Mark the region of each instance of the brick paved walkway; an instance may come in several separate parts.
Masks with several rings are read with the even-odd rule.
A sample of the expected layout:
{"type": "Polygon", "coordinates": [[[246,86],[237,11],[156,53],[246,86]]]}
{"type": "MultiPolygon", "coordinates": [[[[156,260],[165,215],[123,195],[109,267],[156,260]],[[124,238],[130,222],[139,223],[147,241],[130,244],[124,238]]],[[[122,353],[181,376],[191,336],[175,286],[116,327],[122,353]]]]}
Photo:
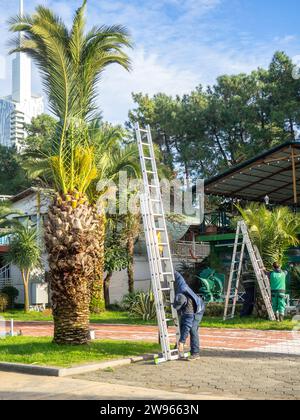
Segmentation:
{"type": "Polygon", "coordinates": [[[152,389],[161,390],[162,397],[166,391],[170,391],[197,395],[202,398],[206,395],[209,396],[239,399],[287,399],[300,400],[300,361],[299,357],[277,355],[269,355],[251,352],[238,352],[214,350],[203,350],[200,359],[196,361],[178,361],[161,364],[157,367],[152,363],[140,363],[122,367],[108,371],[98,371],[78,376],[75,378],[97,382],[115,384],[121,386],[134,386],[152,389]]]}
{"type": "MultiPolygon", "coordinates": [[[[204,349],[220,349],[284,354],[289,355],[300,355],[300,331],[296,332],[288,331],[264,331],[236,329],[216,329],[202,328],[200,332],[201,334],[201,347],[204,349]]],[[[96,338],[121,340],[140,341],[148,341],[150,342],[157,341],[158,335],[157,327],[151,326],[118,325],[110,324],[91,324],[91,329],[96,330],[96,338]]],[[[33,322],[29,323],[19,322],[15,322],[15,331],[22,330],[23,335],[30,336],[51,336],[53,333],[53,326],[51,322],[33,322]]],[[[9,323],[7,323],[7,329],[9,329],[9,323]]]]}

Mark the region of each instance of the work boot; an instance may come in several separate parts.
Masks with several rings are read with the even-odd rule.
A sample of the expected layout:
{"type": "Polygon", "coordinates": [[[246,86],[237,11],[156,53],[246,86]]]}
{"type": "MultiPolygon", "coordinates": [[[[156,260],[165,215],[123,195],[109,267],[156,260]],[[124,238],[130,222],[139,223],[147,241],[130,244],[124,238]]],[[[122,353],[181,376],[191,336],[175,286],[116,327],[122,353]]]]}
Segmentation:
{"type": "Polygon", "coordinates": [[[195,360],[199,360],[200,358],[200,354],[198,353],[194,353],[196,354],[192,354],[189,358],[189,360],[194,361],[195,360]]]}
{"type": "Polygon", "coordinates": [[[284,320],[284,315],[283,314],[279,314],[279,322],[283,322],[284,320]]]}
{"type": "Polygon", "coordinates": [[[276,321],[280,322],[278,321],[280,321],[279,313],[277,312],[275,313],[276,321]]]}

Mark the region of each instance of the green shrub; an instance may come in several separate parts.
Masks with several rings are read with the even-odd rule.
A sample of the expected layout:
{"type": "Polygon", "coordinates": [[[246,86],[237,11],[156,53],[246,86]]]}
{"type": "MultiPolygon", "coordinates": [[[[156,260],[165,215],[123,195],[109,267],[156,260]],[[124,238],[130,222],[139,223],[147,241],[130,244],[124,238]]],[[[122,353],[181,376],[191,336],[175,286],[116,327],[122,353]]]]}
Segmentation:
{"type": "Polygon", "coordinates": [[[19,295],[19,292],[15,287],[9,286],[2,288],[1,292],[5,294],[9,297],[9,308],[12,309],[14,308],[15,300],[19,295]]]}
{"type": "Polygon", "coordinates": [[[0,295],[0,312],[5,312],[7,309],[9,305],[9,296],[4,293],[1,292],[0,295]]]}
{"type": "Polygon", "coordinates": [[[126,311],[130,311],[132,307],[137,301],[138,298],[141,293],[144,293],[141,291],[134,291],[134,292],[126,294],[123,298],[122,302],[121,303],[121,308],[126,311]]]}
{"type": "Polygon", "coordinates": [[[106,309],[110,311],[121,311],[124,309],[119,305],[121,304],[115,303],[111,304],[109,304],[106,309]]]}
{"type": "Polygon", "coordinates": [[[146,321],[152,320],[156,318],[156,311],[154,297],[152,290],[147,293],[142,292],[137,295],[137,297],[135,303],[131,306],[130,313],[132,315],[135,317],[142,319],[146,321]]]}

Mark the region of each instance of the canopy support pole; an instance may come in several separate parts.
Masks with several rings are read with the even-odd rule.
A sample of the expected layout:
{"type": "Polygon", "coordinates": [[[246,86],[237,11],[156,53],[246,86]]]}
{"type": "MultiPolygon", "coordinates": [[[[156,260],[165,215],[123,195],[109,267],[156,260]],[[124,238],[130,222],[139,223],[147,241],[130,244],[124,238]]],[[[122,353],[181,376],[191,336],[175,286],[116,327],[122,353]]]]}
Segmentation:
{"type": "Polygon", "coordinates": [[[292,163],[293,181],[293,186],[294,200],[294,204],[296,207],[298,203],[297,186],[296,167],[295,156],[294,149],[292,146],[292,163]]]}

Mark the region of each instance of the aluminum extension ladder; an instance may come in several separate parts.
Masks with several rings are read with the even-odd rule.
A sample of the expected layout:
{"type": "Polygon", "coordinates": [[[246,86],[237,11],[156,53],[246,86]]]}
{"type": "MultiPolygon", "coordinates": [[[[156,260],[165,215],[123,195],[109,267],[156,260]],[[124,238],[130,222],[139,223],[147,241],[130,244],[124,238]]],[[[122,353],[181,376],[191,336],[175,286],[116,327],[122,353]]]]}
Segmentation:
{"type": "Polygon", "coordinates": [[[225,303],[224,320],[233,319],[235,315],[235,311],[238,298],[238,294],[245,250],[247,250],[250,258],[261,294],[270,320],[275,322],[276,318],[272,306],[270,284],[269,280],[266,274],[262,258],[257,247],[252,244],[246,223],[243,221],[239,221],[237,227],[232,259],[231,267],[228,286],[225,303]],[[241,235],[243,239],[240,243],[241,235]]]}
{"type": "Polygon", "coordinates": [[[175,284],[174,272],[166,223],[155,157],[150,127],[142,130],[137,123],[135,128],[143,177],[144,191],[140,197],[141,206],[149,263],[150,267],[152,288],[154,294],[159,332],[162,351],[162,357],[157,358],[154,362],[158,363],[179,359],[179,353],[177,349],[171,349],[171,337],[176,337],[177,348],[179,343],[180,333],[178,315],[176,310],[172,306],[175,297],[174,282],[175,284]],[[176,333],[170,334],[168,327],[168,323],[173,321],[176,328],[176,333]],[[166,310],[171,307],[171,316],[168,318],[166,310]]]}

